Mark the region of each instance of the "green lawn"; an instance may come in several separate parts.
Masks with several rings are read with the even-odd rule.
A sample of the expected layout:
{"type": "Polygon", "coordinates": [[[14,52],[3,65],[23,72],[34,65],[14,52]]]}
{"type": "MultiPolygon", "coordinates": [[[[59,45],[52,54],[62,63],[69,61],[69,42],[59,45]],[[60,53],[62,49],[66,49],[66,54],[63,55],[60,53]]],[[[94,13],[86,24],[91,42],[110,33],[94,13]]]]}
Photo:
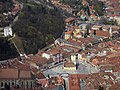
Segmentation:
{"type": "Polygon", "coordinates": [[[14,38],[11,39],[13,40],[11,40],[18,51],[18,52],[23,53],[24,53],[24,50],[21,38],[17,35],[16,34],[14,38]]]}

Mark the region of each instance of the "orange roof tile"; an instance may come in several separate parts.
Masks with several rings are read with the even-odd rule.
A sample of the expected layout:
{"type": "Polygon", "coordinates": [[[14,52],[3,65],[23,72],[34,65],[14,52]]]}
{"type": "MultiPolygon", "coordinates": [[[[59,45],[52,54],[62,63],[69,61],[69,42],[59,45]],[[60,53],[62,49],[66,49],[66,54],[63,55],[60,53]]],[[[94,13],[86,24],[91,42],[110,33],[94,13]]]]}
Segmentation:
{"type": "Polygon", "coordinates": [[[38,71],[35,76],[36,78],[41,79],[45,78],[44,74],[41,72],[38,73],[38,71]]]}
{"type": "Polygon", "coordinates": [[[61,52],[58,52],[60,51],[55,49],[55,48],[52,48],[52,49],[45,52],[49,54],[55,55],[61,52]]]}
{"type": "Polygon", "coordinates": [[[76,65],[71,61],[66,61],[68,62],[64,62],[64,67],[76,67],[76,65]]]}
{"type": "MultiPolygon", "coordinates": [[[[108,31],[96,30],[96,36],[109,37],[110,37],[110,33],[108,31]]],[[[92,30],[92,35],[94,32],[94,30],[92,30]]]]}
{"type": "Polygon", "coordinates": [[[91,28],[94,30],[102,28],[103,27],[99,25],[95,25],[91,28]]]}
{"type": "Polygon", "coordinates": [[[19,69],[12,69],[8,68],[6,69],[0,69],[0,79],[18,79],[18,73],[19,75],[18,70],[19,69]]]}
{"type": "Polygon", "coordinates": [[[47,59],[43,57],[38,55],[33,55],[35,56],[31,56],[29,59],[29,61],[36,63],[37,65],[41,65],[47,62],[48,60],[47,59]]]}
{"type": "Polygon", "coordinates": [[[74,32],[72,31],[69,31],[65,32],[65,34],[72,34],[74,32]]]}
{"type": "Polygon", "coordinates": [[[70,18],[65,19],[66,24],[67,23],[72,21],[76,18],[72,17],[68,17],[70,18]]]}
{"type": "Polygon", "coordinates": [[[22,71],[24,70],[20,71],[20,73],[19,78],[26,79],[31,79],[32,77],[31,76],[31,72],[29,71],[22,71]]]}
{"type": "Polygon", "coordinates": [[[73,74],[69,75],[69,83],[70,85],[69,86],[70,90],[81,90],[80,82],[81,84],[80,80],[84,81],[85,83],[85,87],[87,90],[91,90],[98,89],[98,88],[101,84],[105,89],[106,87],[105,82],[108,86],[108,84],[113,85],[114,84],[114,80],[117,78],[111,73],[107,72],[99,72],[99,73],[85,74],[73,74]],[[109,76],[108,77],[106,80],[105,76],[109,76]]]}
{"type": "Polygon", "coordinates": [[[68,39],[69,42],[73,44],[81,46],[82,44],[82,42],[80,42],[70,39],[68,39]]]}

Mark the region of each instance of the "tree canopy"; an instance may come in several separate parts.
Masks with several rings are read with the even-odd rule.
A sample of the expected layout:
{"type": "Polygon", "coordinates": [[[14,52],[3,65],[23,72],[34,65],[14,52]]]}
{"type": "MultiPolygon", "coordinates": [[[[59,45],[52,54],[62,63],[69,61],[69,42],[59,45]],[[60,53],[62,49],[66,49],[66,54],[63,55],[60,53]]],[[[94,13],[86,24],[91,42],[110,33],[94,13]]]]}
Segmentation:
{"type": "MultiPolygon", "coordinates": [[[[44,47],[49,44],[53,43],[53,38],[59,38],[63,31],[65,26],[64,23],[63,17],[61,13],[56,9],[55,10],[53,5],[53,8],[48,8],[46,3],[42,4],[38,4],[31,2],[24,2],[26,0],[21,1],[23,4],[23,8],[18,15],[19,15],[19,19],[12,25],[13,33],[15,33],[17,37],[16,37],[13,39],[15,43],[20,50],[25,51],[26,54],[34,54],[38,52],[38,49],[40,49],[44,47]],[[24,46],[21,46],[22,45],[24,46]]],[[[19,55],[13,43],[9,41],[6,41],[9,39],[5,38],[0,38],[0,60],[2,60],[17,57],[19,55]]],[[[9,5],[9,0],[5,0],[9,5]]],[[[4,0],[3,0],[1,2],[0,0],[0,4],[4,2],[4,0]]],[[[1,13],[5,12],[3,11],[4,12],[0,12],[1,13]]],[[[6,5],[5,2],[4,4],[6,5]]],[[[43,0],[39,0],[41,1],[43,0]]]]}
{"type": "Polygon", "coordinates": [[[21,13],[20,11],[20,16],[18,21],[16,23],[13,28],[13,30],[18,36],[22,38],[23,46],[25,50],[25,51],[27,54],[30,53],[36,53],[38,49],[42,48],[48,44],[51,44],[49,43],[53,42],[53,38],[59,38],[62,33],[64,29],[64,23],[62,15],[56,10],[52,9],[50,9],[42,5],[38,5],[33,3],[26,3],[23,9],[21,13]]]}

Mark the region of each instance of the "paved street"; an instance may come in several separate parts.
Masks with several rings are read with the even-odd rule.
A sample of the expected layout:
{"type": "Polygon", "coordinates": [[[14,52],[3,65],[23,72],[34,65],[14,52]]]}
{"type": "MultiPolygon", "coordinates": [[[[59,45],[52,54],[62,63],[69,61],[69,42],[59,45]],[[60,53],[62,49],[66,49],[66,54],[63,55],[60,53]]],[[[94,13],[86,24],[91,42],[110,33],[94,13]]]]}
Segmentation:
{"type": "Polygon", "coordinates": [[[97,68],[86,62],[82,62],[84,63],[80,63],[78,67],[77,72],[80,74],[87,74],[94,73],[98,72],[97,68]]]}
{"type": "Polygon", "coordinates": [[[77,72],[80,74],[85,74],[96,73],[100,71],[95,67],[91,65],[91,64],[87,62],[82,62],[84,63],[80,63],[80,65],[78,67],[77,72]]]}
{"type": "Polygon", "coordinates": [[[88,74],[89,72],[87,66],[81,63],[78,67],[77,72],[80,74],[88,74]]]}

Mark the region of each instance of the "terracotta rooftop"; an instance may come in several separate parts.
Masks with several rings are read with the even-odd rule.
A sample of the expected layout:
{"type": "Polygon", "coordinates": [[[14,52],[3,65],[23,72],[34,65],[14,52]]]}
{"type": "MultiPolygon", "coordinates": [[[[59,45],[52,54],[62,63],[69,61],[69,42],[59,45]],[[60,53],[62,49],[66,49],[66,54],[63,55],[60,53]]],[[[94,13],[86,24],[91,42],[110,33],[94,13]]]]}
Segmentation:
{"type": "Polygon", "coordinates": [[[25,62],[20,61],[16,59],[17,60],[15,60],[12,62],[10,62],[10,67],[15,68],[22,70],[30,70],[29,62],[28,64],[25,60],[25,62]]]}
{"type": "Polygon", "coordinates": [[[31,77],[31,72],[29,71],[22,71],[24,70],[20,71],[20,73],[19,78],[26,79],[30,79],[31,77]]]}
{"type": "Polygon", "coordinates": [[[65,34],[72,34],[74,32],[72,31],[69,31],[65,32],[65,34]]]}
{"type": "Polygon", "coordinates": [[[78,42],[76,39],[76,41],[71,39],[68,39],[69,42],[75,45],[81,46],[82,44],[82,42],[78,42]]]}
{"type": "Polygon", "coordinates": [[[20,79],[18,78],[25,79],[31,79],[32,77],[31,76],[31,72],[29,71],[24,70],[26,71],[22,70],[20,70],[12,68],[8,68],[6,69],[0,69],[0,79],[20,79]]]}
{"type": "Polygon", "coordinates": [[[35,75],[36,78],[41,79],[45,78],[44,74],[41,72],[37,72],[35,75]]]}
{"type": "Polygon", "coordinates": [[[79,38],[78,40],[85,44],[88,44],[95,40],[95,39],[91,37],[86,37],[88,38],[79,38]]]}
{"type": "Polygon", "coordinates": [[[47,59],[43,57],[38,55],[33,55],[35,56],[31,56],[29,59],[30,62],[33,62],[37,64],[38,65],[42,65],[48,61],[47,59]]]}
{"type": "Polygon", "coordinates": [[[43,87],[47,89],[48,90],[48,88],[51,89],[55,88],[56,86],[64,84],[64,81],[62,77],[58,76],[54,77],[47,78],[39,79],[37,81],[38,85],[39,84],[43,87]]]}
{"type": "Polygon", "coordinates": [[[73,50],[73,52],[78,52],[79,48],[72,46],[64,45],[60,47],[64,50],[66,49],[69,50],[73,50]]]}
{"type": "Polygon", "coordinates": [[[107,55],[108,58],[117,57],[120,55],[120,51],[116,52],[115,52],[111,54],[107,55]]]}
{"type": "Polygon", "coordinates": [[[53,48],[45,52],[48,54],[56,55],[56,54],[60,53],[58,49],[57,51],[56,48],[53,48]]]}
{"type": "MultiPolygon", "coordinates": [[[[110,33],[108,31],[96,30],[96,36],[106,37],[110,37],[110,33]]],[[[91,31],[93,35],[94,31],[94,30],[91,31]]]]}
{"type": "Polygon", "coordinates": [[[68,17],[70,18],[65,19],[66,24],[67,23],[72,21],[76,18],[72,17],[68,17]]]}
{"type": "Polygon", "coordinates": [[[109,90],[120,90],[120,83],[116,83],[114,84],[111,86],[110,86],[109,90]]]}
{"type": "Polygon", "coordinates": [[[116,78],[112,73],[104,72],[102,73],[96,73],[85,75],[87,74],[73,74],[69,75],[69,89],[72,90],[83,90],[83,88],[86,90],[93,90],[98,89],[100,85],[106,90],[106,85],[110,84],[108,85],[114,85],[114,82],[116,78]]]}
{"type": "Polygon", "coordinates": [[[64,67],[76,67],[76,65],[71,61],[68,61],[64,62],[64,67]]]}
{"type": "Polygon", "coordinates": [[[0,69],[0,79],[18,79],[18,74],[19,76],[18,69],[11,69],[7,68],[9,69],[0,69]]]}

